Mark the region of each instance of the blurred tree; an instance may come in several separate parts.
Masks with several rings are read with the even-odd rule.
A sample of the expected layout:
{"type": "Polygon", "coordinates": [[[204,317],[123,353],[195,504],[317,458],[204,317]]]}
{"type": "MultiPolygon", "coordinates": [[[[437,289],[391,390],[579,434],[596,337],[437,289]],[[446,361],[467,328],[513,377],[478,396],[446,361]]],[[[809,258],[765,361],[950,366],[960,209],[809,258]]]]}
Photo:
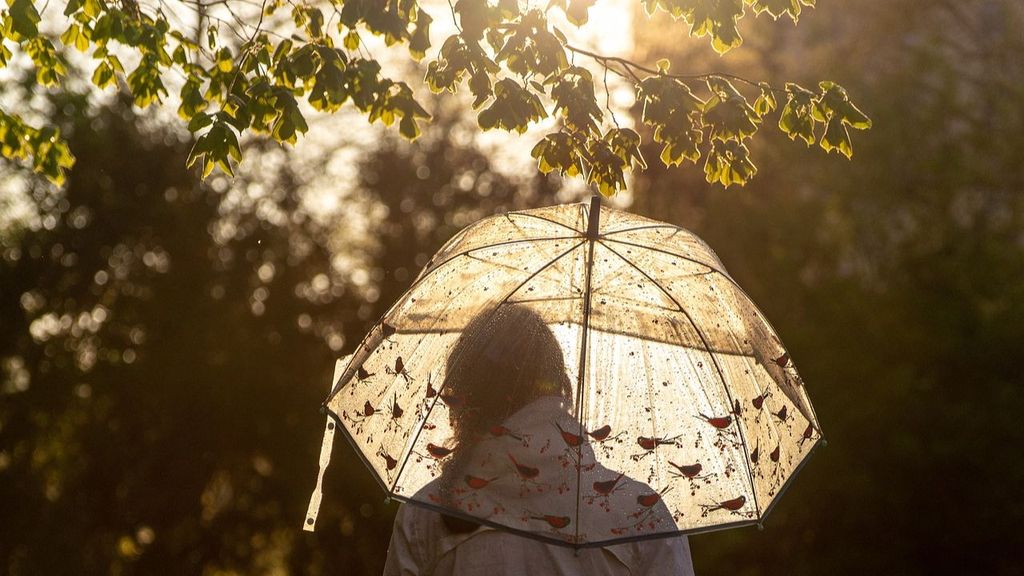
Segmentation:
{"type": "Polygon", "coordinates": [[[1015,494],[1024,481],[1024,463],[1004,452],[1024,440],[1016,415],[1024,411],[1024,378],[1017,364],[1024,351],[1024,253],[1020,232],[1024,219],[1024,166],[1018,161],[1024,138],[1024,69],[1014,63],[1024,58],[1024,7],[1013,1],[932,2],[859,0],[839,10],[822,10],[799,31],[766,30],[750,36],[751,52],[762,60],[734,64],[741,75],[749,67],[789,73],[797,68],[849,80],[879,126],[864,140],[856,166],[810,155],[782,153],[765,137],[761,178],[743,195],[725,194],[684,174],[652,171],[637,183],[639,210],[688,225],[708,240],[785,339],[809,387],[829,445],[815,456],[766,523],[766,531],[738,531],[695,537],[692,542],[699,574],[863,574],[1019,574],[1019,565],[1012,551],[1024,546],[1024,507],[1015,494]],[[873,74],[863,76],[864,63],[871,63],[873,74]]]}
{"type": "Polygon", "coordinates": [[[315,471],[317,439],[322,423],[315,409],[326,395],[333,354],[357,341],[453,230],[486,213],[550,200],[551,187],[544,178],[531,185],[492,173],[486,157],[468,142],[459,146],[443,136],[461,127],[454,112],[443,117],[416,146],[387,140],[361,163],[361,195],[375,208],[377,236],[368,240],[370,284],[361,291],[331,265],[334,231],[305,211],[300,187],[277,146],[255,143],[250,151],[267,170],[241,173],[229,188],[222,179],[201,184],[175,168],[187,153],[187,143],[171,132],[146,128],[125,99],[95,111],[81,95],[57,95],[50,109],[79,159],[63,191],[5,168],[5,179],[27,185],[28,214],[0,211],[6,223],[0,238],[0,476],[0,570],[8,574],[199,573],[380,573],[392,512],[353,451],[340,445],[330,472],[320,529],[312,536],[299,530],[315,471]]]}
{"type": "Polygon", "coordinates": [[[71,147],[82,160],[72,171],[65,191],[28,178],[32,213],[29,226],[4,237],[0,267],[0,358],[4,364],[0,430],[3,572],[10,574],[113,573],[200,573],[202,568],[243,570],[287,565],[289,551],[298,544],[293,525],[309,481],[300,474],[311,462],[318,424],[312,420],[322,387],[332,353],[323,341],[354,318],[324,245],[327,233],[302,211],[287,169],[261,183],[264,195],[245,194],[253,184],[240,179],[233,193],[198,184],[178,168],[188,151],[187,141],[142,129],[127,101],[93,113],[81,95],[57,95],[52,122],[68,134],[71,147]],[[240,205],[238,189],[249,202],[240,205]]]}
{"type": "MultiPolygon", "coordinates": [[[[181,75],[179,113],[191,132],[202,132],[188,156],[188,165],[199,164],[205,177],[217,166],[230,175],[242,155],[237,135],[247,132],[267,134],[278,142],[292,142],[309,128],[297,98],[304,98],[315,110],[334,112],[350,101],[370,122],[397,123],[401,134],[412,140],[420,134],[419,121],[431,116],[417,101],[412,86],[382,75],[382,61],[366,54],[362,33],[382,37],[387,45],[407,44],[411,59],[420,60],[430,47],[431,17],[416,0],[364,1],[187,0],[174,4],[146,1],[68,0],[61,15],[48,15],[58,29],[47,35],[42,17],[50,3],[37,7],[32,0],[12,0],[2,14],[0,68],[23,54],[41,87],[61,85],[68,68],[61,46],[89,52],[96,63],[91,82],[100,88],[125,84],[140,108],[165,101],[174,74],[181,75]],[[195,26],[185,25],[182,16],[195,17],[195,26]]],[[[771,85],[725,74],[670,74],[666,60],[659,60],[657,68],[575,47],[557,26],[560,19],[576,27],[585,26],[593,0],[555,0],[542,9],[507,1],[461,0],[449,6],[455,33],[449,36],[428,66],[425,82],[433,92],[455,91],[465,82],[474,98],[480,128],[522,132],[550,113],[561,121],[560,129],[544,137],[533,150],[541,171],[583,176],[608,196],[625,187],[624,173],[646,165],[638,150],[640,135],[606,116],[596,97],[595,78],[614,73],[632,85],[645,107],[644,122],[656,128],[652,139],[663,145],[661,159],[667,166],[706,157],[705,178],[727,185],[744,183],[757,172],[745,143],[769,117],[785,134],[848,156],[853,152],[847,128],[866,129],[871,121],[850,102],[844,89],[827,81],[810,91],[794,83],[771,85]],[[594,69],[575,64],[569,56],[588,57],[594,69]],[[771,112],[781,109],[777,122],[771,112]]],[[[647,13],[663,12],[685,22],[689,36],[709,38],[715,51],[721,54],[741,44],[738,22],[747,12],[796,21],[812,0],[644,0],[647,13]]],[[[74,159],[53,125],[32,126],[15,111],[0,111],[0,139],[3,157],[31,160],[35,169],[58,184],[74,159]]]]}

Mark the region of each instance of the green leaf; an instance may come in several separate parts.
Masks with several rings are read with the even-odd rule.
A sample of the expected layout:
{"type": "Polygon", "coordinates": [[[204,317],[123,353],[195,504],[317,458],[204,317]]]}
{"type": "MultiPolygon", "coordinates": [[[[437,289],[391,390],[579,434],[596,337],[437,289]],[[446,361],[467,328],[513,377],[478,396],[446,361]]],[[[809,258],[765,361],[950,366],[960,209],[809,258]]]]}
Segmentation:
{"type": "Polygon", "coordinates": [[[604,140],[592,139],[587,144],[588,157],[590,169],[587,181],[597,186],[600,193],[604,196],[609,197],[613,195],[619,190],[625,189],[624,170],[626,164],[604,140]]]}
{"type": "Polygon", "coordinates": [[[231,72],[234,67],[234,58],[230,49],[225,46],[218,51],[216,59],[216,66],[219,71],[223,73],[231,72]]]}
{"type": "Polygon", "coordinates": [[[127,81],[136,105],[142,109],[154,103],[162,102],[163,98],[167,96],[167,92],[164,86],[156,60],[154,56],[148,54],[142,58],[138,66],[127,76],[127,81]]]}
{"type": "Polygon", "coordinates": [[[573,24],[577,26],[581,26],[587,23],[589,19],[589,10],[597,0],[569,0],[568,7],[565,11],[567,19],[573,24]]]}
{"type": "Polygon", "coordinates": [[[814,127],[814,120],[812,113],[815,94],[795,84],[786,84],[787,102],[782,111],[779,122],[780,129],[792,139],[801,138],[809,146],[815,142],[814,127]]]}
{"type": "Polygon", "coordinates": [[[604,137],[612,151],[623,161],[625,165],[633,169],[645,170],[648,167],[640,151],[641,137],[636,131],[628,128],[613,128],[608,131],[604,137]]]}
{"type": "Polygon", "coordinates": [[[721,140],[741,140],[751,137],[757,130],[761,119],[754,108],[750,106],[746,99],[728,80],[718,77],[708,78],[707,84],[713,96],[706,102],[704,109],[704,121],[711,127],[710,138],[721,140]]]}
{"type": "Polygon", "coordinates": [[[103,60],[97,67],[92,77],[93,84],[102,89],[107,86],[115,83],[115,77],[113,69],[110,66],[107,61],[103,60]]]}
{"type": "Polygon", "coordinates": [[[821,94],[816,104],[815,109],[821,117],[819,121],[826,122],[834,116],[839,118],[847,125],[856,129],[867,129],[871,127],[871,120],[851,102],[845,89],[833,82],[824,81],[819,83],[821,94]]]}
{"type": "Polygon", "coordinates": [[[583,173],[583,160],[572,136],[566,133],[561,132],[548,134],[531,149],[531,156],[538,160],[538,168],[544,175],[557,169],[560,174],[572,177],[583,173]]]}
{"type": "MultiPolygon", "coordinates": [[[[343,46],[347,49],[352,51],[357,50],[360,44],[360,39],[359,34],[354,30],[350,30],[346,35],[343,40],[343,46]]],[[[286,40],[290,46],[291,42],[286,40]]],[[[275,53],[275,61],[277,59],[275,53]]],[[[279,51],[281,48],[279,46],[279,51]]]]}
{"type": "Polygon", "coordinates": [[[297,140],[297,134],[306,133],[308,126],[302,114],[294,97],[290,92],[282,90],[275,90],[274,106],[277,111],[276,118],[271,129],[272,136],[279,142],[285,142],[294,144],[297,140]]]}
{"type": "Polygon", "coordinates": [[[23,41],[37,37],[39,32],[37,26],[41,19],[39,14],[31,0],[12,0],[9,6],[8,12],[10,17],[10,29],[13,39],[17,41],[23,41]]]}
{"type": "Polygon", "coordinates": [[[82,0],[69,0],[67,4],[63,13],[66,16],[70,16],[82,8],[82,0]]]}
{"type": "Polygon", "coordinates": [[[534,94],[528,91],[511,79],[503,79],[494,86],[494,100],[489,107],[481,111],[478,117],[478,124],[485,130],[496,128],[522,133],[526,131],[530,123],[537,121],[547,116],[546,112],[540,99],[534,94]]]}
{"type": "Polygon", "coordinates": [[[102,0],[84,0],[82,5],[83,11],[90,19],[96,19],[106,8],[102,0]]]}
{"type": "Polygon", "coordinates": [[[573,66],[568,68],[559,75],[548,80],[552,83],[551,97],[555,102],[554,112],[560,116],[569,130],[575,132],[592,133],[597,134],[604,114],[596,101],[592,77],[589,71],[584,68],[573,66]]]}
{"type": "Polygon", "coordinates": [[[432,18],[424,12],[420,12],[416,24],[414,31],[409,40],[409,49],[410,53],[417,62],[425,56],[426,51],[431,45],[429,37],[429,30],[432,22],[432,18]]]}
{"type": "Polygon", "coordinates": [[[744,144],[733,141],[714,141],[705,163],[705,172],[706,180],[710,183],[719,183],[726,187],[733,184],[744,185],[756,174],[757,168],[749,159],[749,151],[744,144]]]}
{"type": "Polygon", "coordinates": [[[199,163],[202,167],[202,177],[205,178],[209,176],[214,168],[218,167],[229,176],[233,176],[234,172],[230,159],[240,161],[242,157],[237,138],[231,127],[225,122],[218,120],[212,124],[209,131],[198,138],[190,151],[185,167],[190,168],[199,163]]]}
{"type": "Polygon", "coordinates": [[[853,152],[852,145],[848,131],[845,124],[836,117],[832,117],[830,121],[827,123],[825,131],[820,140],[819,145],[827,152],[837,151],[848,158],[852,157],[853,152]]]}
{"type": "Polygon", "coordinates": [[[414,140],[420,136],[421,132],[414,117],[408,116],[401,119],[399,123],[399,131],[402,136],[410,141],[414,140]]]}
{"type": "Polygon", "coordinates": [[[187,127],[189,131],[196,132],[213,123],[213,116],[205,113],[198,113],[193,116],[187,127]]]}
{"type": "Polygon", "coordinates": [[[764,116],[777,108],[777,103],[773,89],[767,84],[762,82],[758,84],[762,92],[755,101],[754,105],[754,109],[758,116],[764,116]]]}
{"type": "Polygon", "coordinates": [[[469,83],[469,87],[475,98],[472,104],[473,109],[479,109],[493,94],[491,79],[488,74],[481,72],[471,76],[469,83]]]}

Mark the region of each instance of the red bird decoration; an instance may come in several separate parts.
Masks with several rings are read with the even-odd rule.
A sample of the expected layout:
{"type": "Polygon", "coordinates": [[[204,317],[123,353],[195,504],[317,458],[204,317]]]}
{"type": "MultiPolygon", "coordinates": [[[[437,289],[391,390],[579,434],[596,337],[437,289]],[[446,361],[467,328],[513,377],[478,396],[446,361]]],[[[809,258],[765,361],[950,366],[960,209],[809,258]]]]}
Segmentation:
{"type": "Polygon", "coordinates": [[[492,482],[497,479],[497,477],[489,479],[480,478],[475,476],[470,475],[466,475],[464,478],[466,484],[471,488],[475,490],[480,489],[485,487],[492,482]]]}
{"type": "Polygon", "coordinates": [[[615,488],[619,481],[624,475],[624,473],[620,473],[617,477],[611,480],[603,481],[598,481],[593,483],[593,489],[599,494],[606,496],[610,494],[615,488]]]}
{"type": "Polygon", "coordinates": [[[508,456],[514,465],[518,474],[524,479],[530,480],[538,476],[540,472],[539,468],[527,466],[520,464],[509,452],[508,456]]]}
{"type": "Polygon", "coordinates": [[[512,433],[509,429],[504,426],[500,425],[495,425],[489,428],[489,432],[492,436],[499,437],[508,436],[517,440],[522,441],[522,437],[512,433]]]}
{"type": "Polygon", "coordinates": [[[676,468],[684,476],[688,478],[695,478],[702,470],[702,466],[699,462],[691,465],[682,465],[676,464],[670,461],[669,464],[676,468]]]}
{"type": "Polygon", "coordinates": [[[571,447],[577,447],[584,443],[584,439],[582,436],[575,434],[569,432],[565,430],[556,422],[555,425],[558,429],[564,441],[571,447]]]}
{"type": "Polygon", "coordinates": [[[545,522],[555,529],[561,529],[567,527],[570,522],[570,517],[560,516],[544,515],[542,516],[530,516],[531,519],[541,520],[545,522]]]}
{"type": "Polygon", "coordinates": [[[599,442],[607,439],[611,431],[611,426],[607,424],[595,430],[587,432],[590,437],[599,442]]]}
{"type": "Polygon", "coordinates": [[[778,412],[773,414],[782,422],[786,422],[788,412],[787,408],[784,404],[778,412]]]}
{"type": "Polygon", "coordinates": [[[732,422],[732,416],[714,417],[710,417],[703,414],[699,414],[699,418],[704,420],[717,429],[724,429],[728,427],[732,422]]]}
{"type": "Polygon", "coordinates": [[[742,495],[733,499],[720,502],[714,505],[701,505],[705,509],[705,513],[721,509],[724,509],[735,512],[741,509],[744,505],[746,501],[746,497],[742,495]]]}
{"type": "Polygon", "coordinates": [[[677,437],[675,438],[670,438],[646,437],[642,436],[637,438],[637,442],[644,450],[653,450],[659,445],[668,445],[673,444],[677,437]]]}
{"type": "Polygon", "coordinates": [[[807,428],[804,431],[801,438],[800,442],[801,446],[805,441],[809,441],[811,439],[814,428],[813,429],[813,424],[808,424],[807,428]]]}
{"type": "Polygon", "coordinates": [[[765,391],[765,392],[751,400],[755,409],[760,410],[762,407],[765,400],[769,396],[769,391],[765,391]]]}
{"type": "Polygon", "coordinates": [[[655,493],[649,494],[642,494],[637,496],[637,503],[640,505],[648,508],[654,505],[661,500],[661,494],[655,493]]]}
{"type": "Polygon", "coordinates": [[[435,458],[440,459],[446,457],[451,454],[454,450],[454,448],[448,448],[441,446],[436,445],[432,443],[427,443],[427,449],[428,453],[435,458]]]}

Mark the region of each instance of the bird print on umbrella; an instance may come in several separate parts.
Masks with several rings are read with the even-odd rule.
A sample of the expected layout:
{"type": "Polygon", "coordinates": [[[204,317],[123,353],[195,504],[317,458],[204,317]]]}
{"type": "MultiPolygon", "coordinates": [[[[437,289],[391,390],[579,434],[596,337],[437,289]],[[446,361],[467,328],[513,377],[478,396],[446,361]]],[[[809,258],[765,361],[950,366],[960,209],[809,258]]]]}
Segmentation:
{"type": "Polygon", "coordinates": [[[702,504],[701,507],[703,509],[702,516],[707,516],[708,514],[717,510],[721,510],[728,511],[734,514],[739,514],[746,503],[746,498],[743,494],[735,498],[711,504],[702,504]]]}
{"type": "Polygon", "coordinates": [[[643,452],[631,455],[630,458],[635,461],[639,461],[646,457],[651,455],[660,446],[675,446],[678,440],[682,436],[681,434],[669,438],[640,436],[637,439],[637,443],[643,450],[643,452]]]}

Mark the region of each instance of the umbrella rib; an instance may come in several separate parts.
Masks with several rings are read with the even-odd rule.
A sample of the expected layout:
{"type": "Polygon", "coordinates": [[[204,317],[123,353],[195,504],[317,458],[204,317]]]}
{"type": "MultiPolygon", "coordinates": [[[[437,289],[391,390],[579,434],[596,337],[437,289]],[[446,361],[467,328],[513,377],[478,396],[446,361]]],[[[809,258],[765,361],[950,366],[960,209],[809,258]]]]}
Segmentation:
{"type": "Polygon", "coordinates": [[[690,529],[661,532],[589,542],[581,544],[568,542],[563,539],[558,539],[527,530],[518,529],[508,525],[475,516],[456,510],[421,500],[417,500],[412,497],[393,495],[393,499],[428,510],[462,519],[468,520],[509,533],[533,540],[565,548],[580,549],[591,549],[635,542],[653,541],[665,538],[715,532],[733,528],[753,526],[758,522],[754,520],[742,520],[709,526],[702,526],[690,529]]]}
{"type": "MultiPolygon", "coordinates": [[[[672,294],[647,273],[630,260],[602,241],[602,245],[640,273],[670,299],[687,319],[703,343],[715,367],[727,396],[730,408],[732,410],[733,399],[722,370],[706,338],[691,316],[672,294]]],[[[745,457],[744,464],[750,484],[751,491],[758,517],[761,518],[761,511],[757,499],[757,493],[753,478],[749,461],[749,448],[745,439],[742,426],[737,417],[736,426],[739,433],[745,457]]]]}
{"type": "Polygon", "coordinates": [[[427,278],[431,276],[434,272],[458,257],[468,255],[473,252],[486,249],[500,247],[522,243],[562,240],[573,240],[578,238],[578,236],[550,236],[552,237],[532,238],[522,238],[514,240],[508,240],[479,246],[467,249],[452,255],[436,265],[425,275],[412,284],[406,292],[407,293],[423,282],[427,278]]]}
{"type": "Polygon", "coordinates": [[[652,225],[645,225],[622,229],[603,233],[601,237],[606,237],[613,234],[617,234],[634,231],[659,228],[669,228],[681,231],[686,232],[684,228],[670,224],[654,224],[652,225]]]}
{"type": "MultiPolygon", "coordinates": [[[[398,472],[388,488],[388,493],[392,494],[412,453],[425,424],[446,386],[447,382],[443,381],[440,385],[430,407],[425,413],[408,448],[398,472]]],[[[539,268],[528,276],[500,300],[494,306],[488,313],[488,316],[492,315],[515,293],[536,276],[557,262],[563,257],[579,248],[586,241],[580,241],[539,268]]]]}
{"type": "MultiPolygon", "coordinates": [[[[588,239],[589,247],[586,265],[585,288],[583,294],[583,318],[581,334],[581,346],[578,373],[576,416],[579,422],[578,436],[584,438],[584,425],[582,412],[583,408],[583,390],[585,378],[586,363],[588,354],[588,335],[591,309],[591,287],[594,247],[596,243],[594,239],[588,239]]],[[[575,531],[575,543],[579,542],[579,517],[582,493],[581,489],[582,461],[582,442],[577,447],[577,458],[576,462],[577,480],[576,492],[577,498],[574,523],[575,531]]]]}
{"type": "Polygon", "coordinates": [[[583,234],[584,232],[576,229],[566,224],[539,215],[526,212],[510,212],[505,215],[508,219],[514,216],[520,216],[534,218],[562,227],[577,233],[578,234],[583,234]]]}
{"type": "Polygon", "coordinates": [[[728,278],[729,276],[725,271],[720,269],[705,262],[667,250],[642,244],[609,238],[602,239],[607,242],[613,242],[619,244],[656,252],[703,266],[728,278]]]}

